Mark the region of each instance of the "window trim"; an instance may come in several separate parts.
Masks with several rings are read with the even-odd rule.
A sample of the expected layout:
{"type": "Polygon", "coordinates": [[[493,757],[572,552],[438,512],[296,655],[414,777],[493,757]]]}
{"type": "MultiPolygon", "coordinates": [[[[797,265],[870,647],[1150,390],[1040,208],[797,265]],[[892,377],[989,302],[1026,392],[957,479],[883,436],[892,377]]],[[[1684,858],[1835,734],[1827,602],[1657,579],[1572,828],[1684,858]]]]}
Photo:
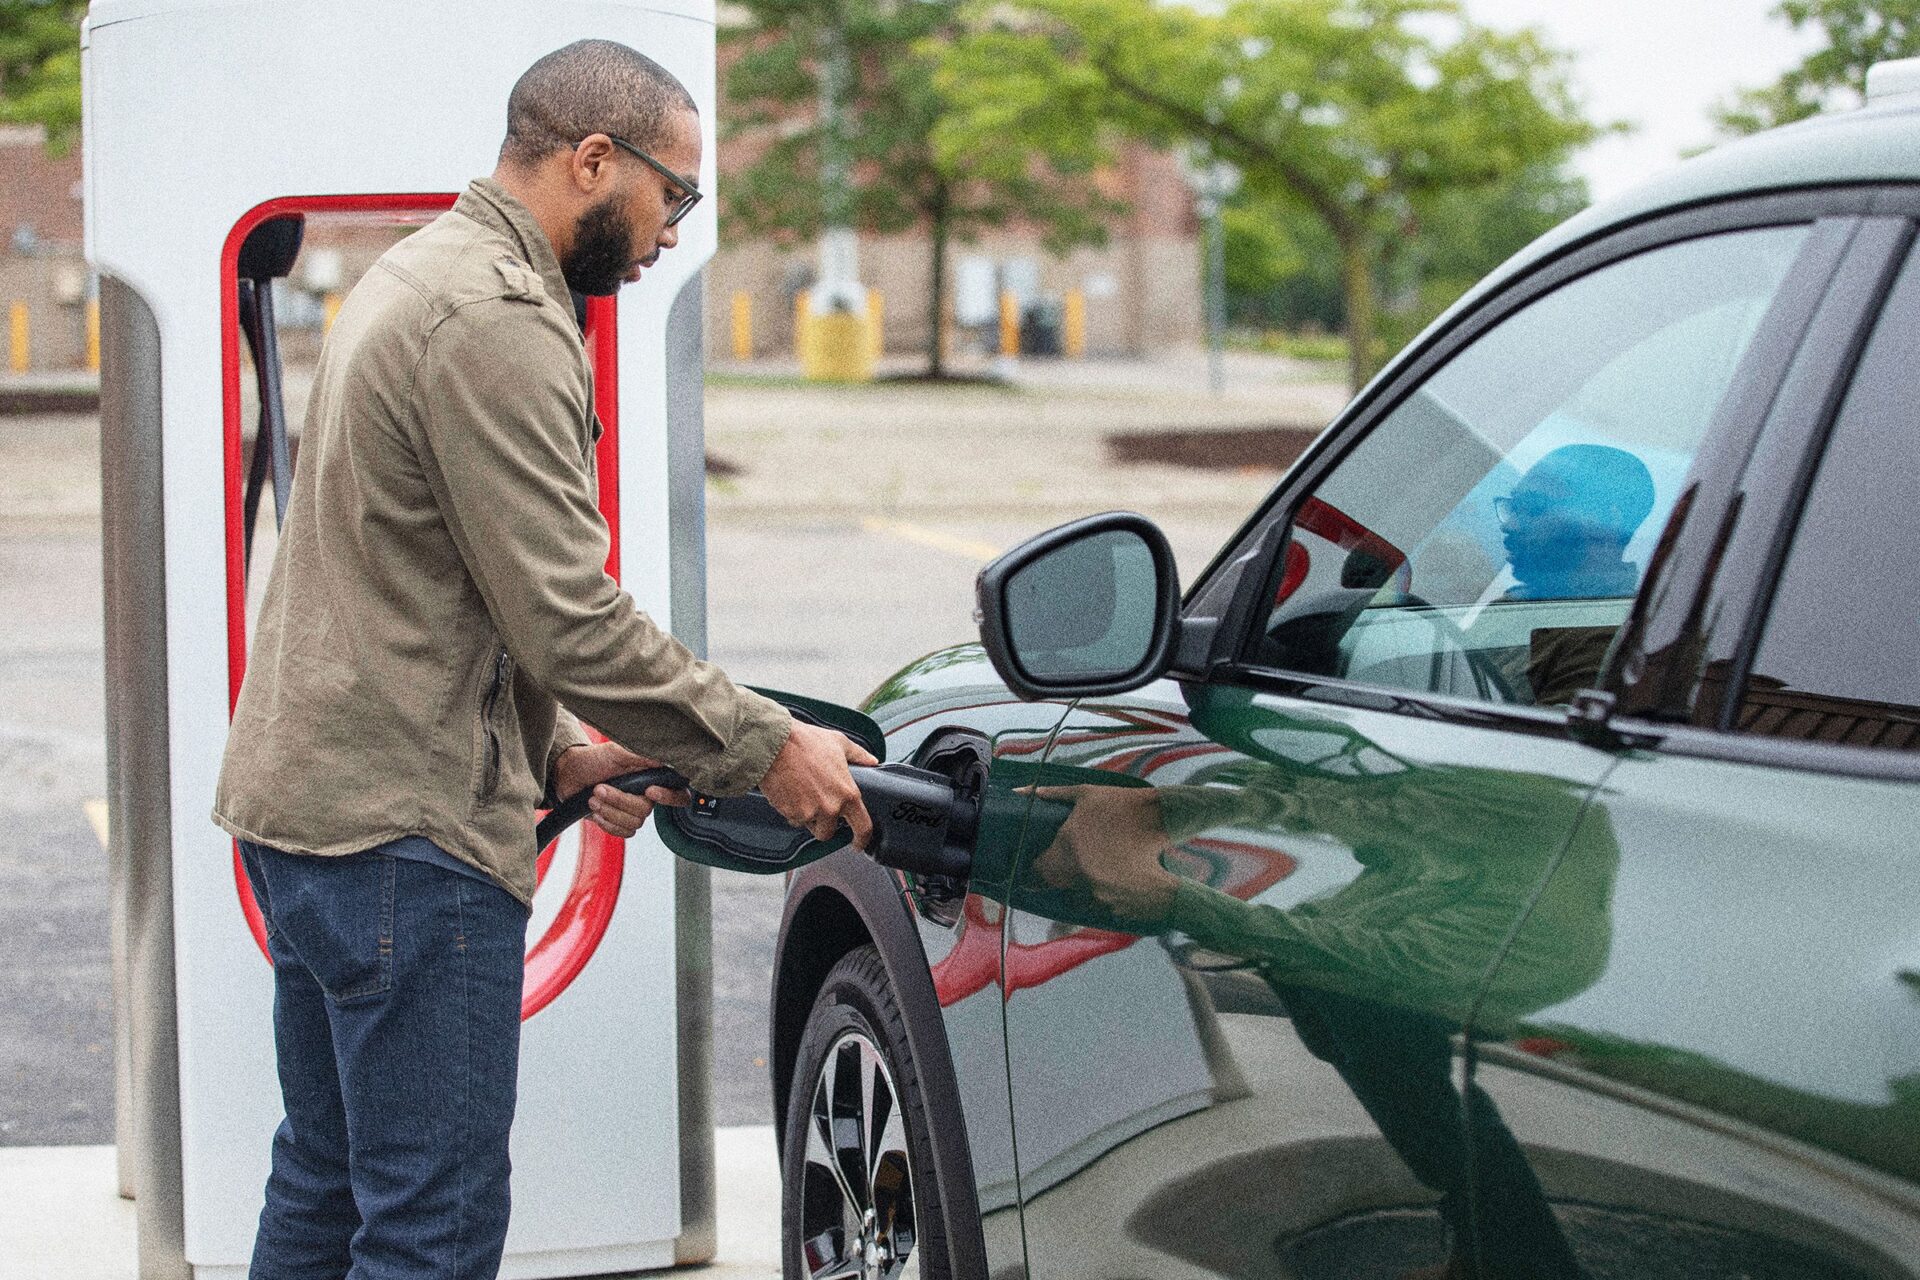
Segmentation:
{"type": "Polygon", "coordinates": [[[1566,708],[1489,702],[1248,665],[1237,665],[1207,673],[1170,673],[1191,702],[1193,686],[1227,683],[1256,692],[1367,711],[1377,711],[1472,727],[1494,729],[1562,740],[1572,737],[1566,708]]]}
{"type": "Polygon", "coordinates": [[[1892,782],[1920,782],[1920,752],[1898,751],[1844,744],[1769,737],[1730,730],[1624,719],[1609,722],[1608,729],[1627,738],[1623,746],[1644,748],[1655,756],[1666,755],[1892,782]]]}

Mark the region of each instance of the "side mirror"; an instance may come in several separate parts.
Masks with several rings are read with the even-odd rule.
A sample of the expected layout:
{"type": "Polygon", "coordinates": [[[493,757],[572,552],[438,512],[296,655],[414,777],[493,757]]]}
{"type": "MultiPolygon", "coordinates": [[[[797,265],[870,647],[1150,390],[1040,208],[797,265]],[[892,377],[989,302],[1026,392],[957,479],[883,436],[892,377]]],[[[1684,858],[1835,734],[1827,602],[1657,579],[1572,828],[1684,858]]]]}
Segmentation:
{"type": "Polygon", "coordinates": [[[1177,625],[1178,583],[1170,546],[1156,525],[1136,513],[1114,512],[1082,519],[1038,535],[983,568],[976,583],[977,617],[985,650],[1007,687],[1024,699],[1107,695],[1138,687],[1166,671],[1177,625]]]}

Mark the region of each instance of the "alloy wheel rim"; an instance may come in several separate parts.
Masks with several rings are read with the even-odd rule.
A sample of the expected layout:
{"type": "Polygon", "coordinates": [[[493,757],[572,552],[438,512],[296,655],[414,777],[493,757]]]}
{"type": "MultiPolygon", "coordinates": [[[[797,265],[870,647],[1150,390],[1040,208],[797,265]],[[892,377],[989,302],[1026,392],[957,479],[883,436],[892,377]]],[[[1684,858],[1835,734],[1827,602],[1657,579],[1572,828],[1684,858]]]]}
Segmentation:
{"type": "Polygon", "coordinates": [[[911,1165],[897,1088],[878,1048],[866,1035],[850,1030],[837,1038],[826,1054],[812,1090],[799,1192],[801,1267],[808,1280],[918,1280],[917,1234],[911,1165]]]}

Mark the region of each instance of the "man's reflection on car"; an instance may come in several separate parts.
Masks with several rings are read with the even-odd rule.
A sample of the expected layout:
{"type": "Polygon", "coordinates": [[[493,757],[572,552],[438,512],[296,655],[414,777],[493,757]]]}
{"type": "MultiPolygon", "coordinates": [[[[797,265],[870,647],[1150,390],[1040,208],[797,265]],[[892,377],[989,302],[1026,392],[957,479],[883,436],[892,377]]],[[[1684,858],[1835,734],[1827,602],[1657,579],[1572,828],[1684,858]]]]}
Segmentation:
{"type": "Polygon", "coordinates": [[[1328,768],[1306,769],[1244,758],[1208,786],[1035,786],[1036,812],[1059,823],[1012,887],[1016,907],[1065,922],[1169,938],[1176,935],[1255,974],[1271,989],[1307,1050],[1331,1066],[1414,1176],[1437,1195],[1451,1245],[1447,1262],[1412,1276],[1571,1277],[1581,1272],[1528,1162],[1490,1098],[1470,1082],[1464,1097],[1452,1078],[1456,1037],[1509,1036],[1523,1016],[1585,990],[1601,974],[1610,945],[1608,909],[1617,854],[1610,837],[1561,853],[1581,799],[1579,788],[1541,775],[1409,766],[1356,737],[1328,768]],[[1241,900],[1168,871],[1168,853],[1212,828],[1301,831],[1311,826],[1346,841],[1361,869],[1347,884],[1287,909],[1241,900]],[[1511,835],[1498,843],[1485,838],[1495,826],[1511,835]]]}

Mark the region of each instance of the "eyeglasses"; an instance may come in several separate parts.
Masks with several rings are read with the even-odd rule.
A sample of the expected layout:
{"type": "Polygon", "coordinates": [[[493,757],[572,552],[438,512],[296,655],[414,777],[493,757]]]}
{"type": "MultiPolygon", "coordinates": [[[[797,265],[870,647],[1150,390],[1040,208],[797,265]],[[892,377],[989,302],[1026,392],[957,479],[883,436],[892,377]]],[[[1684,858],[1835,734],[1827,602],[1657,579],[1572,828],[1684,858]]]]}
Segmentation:
{"type": "Polygon", "coordinates": [[[702,194],[695,183],[672,170],[638,147],[620,137],[605,134],[612,143],[635,156],[671,183],[680,193],[669,210],[665,225],[671,227],[683,219],[702,198],[702,194]]]}
{"type": "Polygon", "coordinates": [[[1503,526],[1537,519],[1551,511],[1553,502],[1543,494],[1526,491],[1517,491],[1509,495],[1494,498],[1492,504],[1496,520],[1503,526]]]}

